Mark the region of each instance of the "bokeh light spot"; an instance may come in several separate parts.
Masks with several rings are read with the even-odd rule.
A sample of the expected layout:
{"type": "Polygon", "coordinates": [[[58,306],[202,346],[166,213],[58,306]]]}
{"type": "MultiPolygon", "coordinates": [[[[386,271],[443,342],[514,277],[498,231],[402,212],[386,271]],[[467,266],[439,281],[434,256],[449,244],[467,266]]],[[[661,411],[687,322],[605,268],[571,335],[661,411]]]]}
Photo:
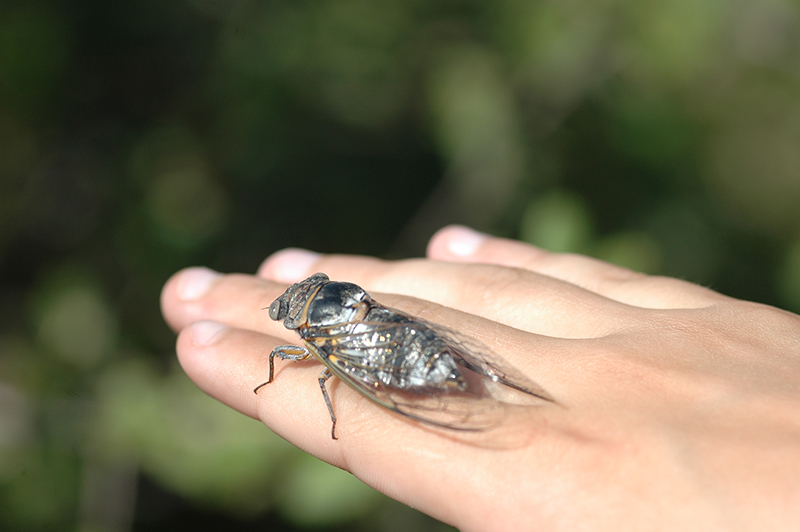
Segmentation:
{"type": "Polygon", "coordinates": [[[610,235],[600,240],[593,255],[603,260],[639,272],[650,274],[658,274],[661,270],[661,266],[663,258],[663,252],[657,240],[647,233],[640,231],[626,231],[610,235]]]}
{"type": "Polygon", "coordinates": [[[55,354],[64,360],[79,367],[88,367],[96,364],[111,351],[116,342],[118,324],[110,308],[98,292],[89,287],[77,285],[64,288],[52,295],[44,308],[38,327],[38,338],[55,354]]]}
{"type": "Polygon", "coordinates": [[[292,469],[292,475],[283,491],[280,508],[292,521],[305,526],[345,522],[360,515],[379,500],[379,493],[362,482],[351,474],[319,460],[309,455],[303,455],[298,457],[292,469]]]}
{"type": "Polygon", "coordinates": [[[585,204],[579,196],[562,190],[554,190],[532,201],[524,212],[520,227],[520,238],[527,242],[553,252],[575,252],[584,250],[589,241],[592,231],[592,222],[585,204]]]}
{"type": "Polygon", "coordinates": [[[787,250],[779,268],[777,282],[778,290],[781,297],[789,309],[795,312],[800,312],[800,240],[791,245],[787,250]]]}
{"type": "Polygon", "coordinates": [[[193,246],[214,236],[225,226],[229,209],[229,200],[226,192],[200,168],[187,168],[161,174],[155,179],[149,192],[148,209],[160,236],[177,245],[193,246]]]}

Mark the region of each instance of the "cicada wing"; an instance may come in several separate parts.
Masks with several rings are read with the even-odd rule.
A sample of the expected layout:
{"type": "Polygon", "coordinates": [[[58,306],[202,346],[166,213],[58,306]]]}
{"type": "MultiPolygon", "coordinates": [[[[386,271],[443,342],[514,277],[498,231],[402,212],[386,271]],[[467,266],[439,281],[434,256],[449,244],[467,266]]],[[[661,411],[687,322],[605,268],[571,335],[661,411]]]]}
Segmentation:
{"type": "Polygon", "coordinates": [[[345,363],[343,358],[329,359],[327,365],[333,373],[351,387],[372,401],[388,409],[410,418],[426,423],[454,430],[473,431],[486,430],[500,424],[506,415],[506,405],[490,395],[475,392],[469,389],[465,391],[454,391],[438,388],[424,387],[400,389],[376,380],[360,378],[353,372],[354,363],[345,363]]]}
{"type": "Polygon", "coordinates": [[[519,372],[489,353],[488,348],[451,330],[408,317],[402,321],[372,322],[358,322],[329,331],[330,335],[325,339],[318,338],[319,347],[332,356],[320,357],[334,374],[365,396],[380,405],[406,416],[431,424],[457,430],[485,430],[500,424],[505,417],[510,406],[519,401],[508,401],[508,389],[549,400],[549,396],[539,387],[519,372]],[[392,350],[397,350],[397,338],[430,337],[431,330],[442,343],[447,353],[459,366],[466,385],[459,388],[443,386],[394,386],[388,383],[403,381],[410,368],[392,363],[392,350]]]}
{"type": "Polygon", "coordinates": [[[509,398],[509,391],[514,390],[523,394],[550,402],[555,402],[549,393],[543,388],[503,359],[497,356],[486,346],[474,339],[442,326],[427,323],[444,340],[456,360],[460,365],[485,378],[484,383],[489,393],[497,393],[499,400],[503,400],[500,396],[509,398]],[[497,385],[505,387],[511,390],[501,390],[497,385]]]}
{"type": "Polygon", "coordinates": [[[497,392],[501,397],[508,396],[508,390],[501,391],[500,386],[515,390],[529,396],[551,402],[555,402],[547,391],[517,369],[497,355],[487,346],[475,339],[443,326],[412,317],[394,309],[389,310],[409,321],[401,322],[367,322],[353,323],[348,331],[353,338],[366,338],[382,331],[387,339],[391,339],[393,331],[401,328],[405,331],[415,331],[422,337],[426,331],[433,331],[439,339],[445,343],[450,353],[458,364],[473,373],[472,380],[479,379],[483,384],[483,394],[497,392]]]}

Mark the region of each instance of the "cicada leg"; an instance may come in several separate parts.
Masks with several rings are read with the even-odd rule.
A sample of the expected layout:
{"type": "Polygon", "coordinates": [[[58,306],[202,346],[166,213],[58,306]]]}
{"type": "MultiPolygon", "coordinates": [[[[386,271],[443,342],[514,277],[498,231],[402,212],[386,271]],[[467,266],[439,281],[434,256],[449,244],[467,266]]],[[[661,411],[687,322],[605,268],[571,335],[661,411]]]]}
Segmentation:
{"type": "Polygon", "coordinates": [[[308,349],[299,346],[287,345],[283,345],[277,346],[271,351],[269,358],[269,380],[261,384],[254,389],[254,393],[257,393],[259,389],[273,381],[274,373],[274,359],[275,355],[284,360],[300,361],[308,359],[312,356],[308,349]]]}
{"type": "Polygon", "coordinates": [[[333,376],[329,369],[326,367],[320,375],[318,379],[322,393],[330,415],[332,423],[331,433],[332,439],[336,440],[338,439],[335,435],[336,417],[333,411],[331,402],[325,386],[326,381],[333,376]]]}

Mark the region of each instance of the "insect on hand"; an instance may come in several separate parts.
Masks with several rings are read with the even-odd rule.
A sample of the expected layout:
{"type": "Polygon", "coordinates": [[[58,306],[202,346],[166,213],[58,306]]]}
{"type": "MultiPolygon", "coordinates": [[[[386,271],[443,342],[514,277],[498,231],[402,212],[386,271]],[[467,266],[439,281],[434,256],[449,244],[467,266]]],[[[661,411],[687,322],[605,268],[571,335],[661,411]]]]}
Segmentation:
{"type": "Polygon", "coordinates": [[[325,384],[330,377],[336,376],[360,393],[381,406],[418,421],[453,430],[478,431],[492,428],[501,422],[509,405],[504,401],[508,391],[548,401],[554,401],[546,392],[526,377],[489,353],[487,348],[446,328],[431,324],[375,302],[361,287],[351,283],[330,281],[327,275],[319,273],[289,287],[269,308],[270,319],[283,321],[286,328],[296,330],[303,341],[303,346],[284,345],[275,347],[269,355],[269,380],[255,388],[254,392],[273,381],[274,373],[274,357],[297,361],[314,357],[326,366],[319,377],[319,384],[332,421],[331,436],[335,439],[336,418],[325,384]]]}

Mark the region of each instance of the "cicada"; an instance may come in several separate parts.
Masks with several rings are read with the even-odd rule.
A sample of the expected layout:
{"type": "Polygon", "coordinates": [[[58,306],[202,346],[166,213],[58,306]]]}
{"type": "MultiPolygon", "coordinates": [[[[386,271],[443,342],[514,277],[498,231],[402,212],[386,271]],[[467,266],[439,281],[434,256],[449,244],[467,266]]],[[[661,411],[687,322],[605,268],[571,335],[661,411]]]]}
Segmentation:
{"type": "Polygon", "coordinates": [[[283,321],[286,328],[298,331],[304,346],[283,345],[275,347],[269,355],[269,379],[254,389],[254,393],[274,379],[274,357],[298,362],[314,357],[325,366],[318,380],[332,422],[331,437],[336,440],[336,418],[325,384],[334,375],[375,403],[399,414],[428,424],[453,430],[478,431],[494,427],[503,420],[508,405],[500,388],[547,401],[553,400],[545,391],[519,372],[492,355],[479,343],[442,326],[432,324],[375,302],[361,287],[351,283],[331,281],[327,275],[318,273],[290,287],[268,307],[270,319],[283,321]]]}

